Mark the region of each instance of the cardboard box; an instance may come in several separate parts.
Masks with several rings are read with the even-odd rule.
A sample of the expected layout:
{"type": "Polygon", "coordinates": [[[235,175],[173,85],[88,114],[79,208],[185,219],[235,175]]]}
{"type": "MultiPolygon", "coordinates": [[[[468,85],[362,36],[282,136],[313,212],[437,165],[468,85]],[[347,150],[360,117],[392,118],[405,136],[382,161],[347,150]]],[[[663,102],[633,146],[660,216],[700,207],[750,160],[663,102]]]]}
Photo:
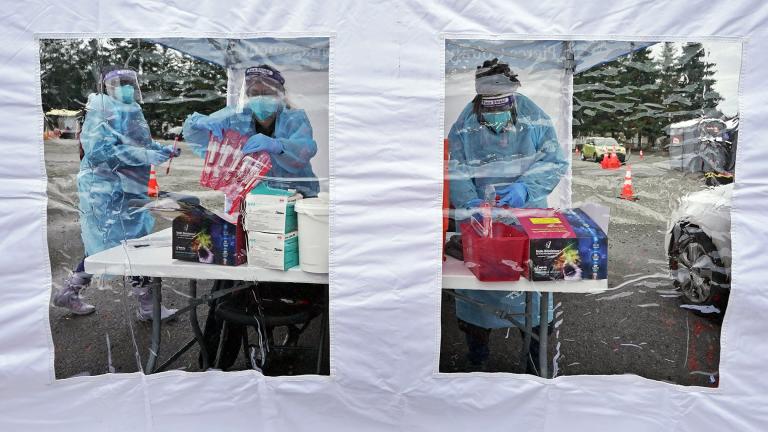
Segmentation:
{"type": "Polygon", "coordinates": [[[608,261],[607,238],[602,228],[581,209],[566,209],[557,211],[552,209],[514,209],[513,212],[529,239],[529,259],[525,277],[534,281],[599,279],[607,279],[607,265],[608,261]]]}
{"type": "Polygon", "coordinates": [[[295,231],[287,234],[277,233],[279,234],[248,231],[247,236],[248,248],[247,252],[248,264],[258,267],[281,270],[287,270],[299,264],[298,241],[298,233],[295,231]]]}
{"type": "Polygon", "coordinates": [[[241,223],[239,214],[231,215],[210,211],[200,206],[194,206],[185,210],[183,214],[174,219],[172,225],[172,258],[182,260],[202,263],[235,266],[245,263],[247,259],[245,234],[241,223]]]}
{"type": "Polygon", "coordinates": [[[297,230],[297,215],[295,211],[295,204],[299,196],[293,191],[271,188],[264,183],[260,183],[246,196],[244,212],[244,223],[246,231],[253,231],[286,234],[297,230]]]}

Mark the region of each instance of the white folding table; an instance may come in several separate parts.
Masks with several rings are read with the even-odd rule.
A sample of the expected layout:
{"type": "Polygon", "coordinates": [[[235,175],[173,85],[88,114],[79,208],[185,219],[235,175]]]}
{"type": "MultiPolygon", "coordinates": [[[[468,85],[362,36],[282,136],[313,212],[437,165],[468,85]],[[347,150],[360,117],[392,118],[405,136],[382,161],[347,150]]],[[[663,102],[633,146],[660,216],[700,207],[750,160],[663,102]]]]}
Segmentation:
{"type": "MultiPolygon", "coordinates": [[[[160,370],[179,357],[196,342],[200,345],[201,350],[205,350],[201,329],[197,320],[196,307],[217,298],[235,291],[237,287],[197,297],[197,280],[225,280],[263,282],[280,282],[322,284],[328,284],[328,274],[303,272],[298,266],[285,271],[262,268],[245,264],[238,266],[228,266],[197,263],[172,259],[171,242],[171,229],[169,228],[139,239],[133,240],[85,258],[85,272],[96,275],[139,276],[152,277],[153,315],[151,347],[145,369],[146,373],[154,373],[161,339],[161,329],[162,277],[189,279],[190,296],[188,305],[177,312],[174,316],[189,311],[192,327],[195,337],[157,369],[160,370]]],[[[208,366],[204,355],[204,369],[208,366]]]]}
{"type": "MultiPolygon", "coordinates": [[[[521,328],[524,334],[523,352],[521,356],[524,361],[528,354],[533,333],[532,324],[533,311],[532,306],[533,292],[541,292],[539,317],[547,317],[549,297],[551,292],[578,293],[601,292],[607,290],[607,280],[551,281],[531,281],[522,277],[517,281],[493,282],[485,282],[478,280],[470,270],[466,267],[464,262],[447,255],[443,264],[442,289],[451,289],[509,291],[525,292],[526,311],[523,315],[525,323],[521,328]]],[[[548,326],[542,324],[545,319],[540,321],[538,338],[540,344],[539,357],[538,361],[540,374],[543,378],[548,376],[547,353],[548,326]]],[[[482,304],[458,293],[450,293],[455,297],[475,304],[483,309],[500,317],[511,315],[490,305],[482,304]]],[[[515,324],[515,319],[508,319],[515,324]]]]}

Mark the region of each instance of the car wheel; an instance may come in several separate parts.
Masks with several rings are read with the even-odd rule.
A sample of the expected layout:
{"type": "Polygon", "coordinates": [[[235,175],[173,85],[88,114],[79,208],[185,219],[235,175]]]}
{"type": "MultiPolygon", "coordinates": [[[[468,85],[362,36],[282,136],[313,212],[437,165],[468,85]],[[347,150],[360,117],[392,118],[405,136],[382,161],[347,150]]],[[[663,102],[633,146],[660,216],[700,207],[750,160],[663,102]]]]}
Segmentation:
{"type": "Polygon", "coordinates": [[[594,153],[593,157],[593,161],[597,163],[600,163],[602,160],[602,158],[598,158],[598,157],[597,153],[594,153]]]}
{"type": "Polygon", "coordinates": [[[700,315],[722,317],[725,311],[729,290],[723,287],[726,282],[726,271],[717,249],[709,237],[698,227],[694,225],[686,225],[680,229],[670,257],[670,266],[674,279],[674,285],[681,291],[684,301],[698,308],[692,310],[700,315]],[[716,308],[721,312],[712,314],[713,309],[708,306],[716,308]]]}
{"type": "Polygon", "coordinates": [[[581,154],[580,152],[580,157],[582,161],[586,161],[587,159],[585,155],[582,150],[581,154]]]}

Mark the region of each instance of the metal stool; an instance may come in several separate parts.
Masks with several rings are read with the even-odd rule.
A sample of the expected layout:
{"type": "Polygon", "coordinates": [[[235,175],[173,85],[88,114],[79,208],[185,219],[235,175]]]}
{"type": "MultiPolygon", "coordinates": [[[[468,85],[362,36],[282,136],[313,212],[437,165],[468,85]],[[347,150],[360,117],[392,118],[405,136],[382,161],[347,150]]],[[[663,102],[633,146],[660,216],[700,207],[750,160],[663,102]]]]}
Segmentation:
{"type": "Polygon", "coordinates": [[[212,311],[221,326],[213,368],[221,368],[225,341],[232,337],[229,332],[233,325],[245,328],[238,330],[243,353],[250,368],[260,369],[269,367],[269,353],[276,353],[284,351],[316,351],[316,373],[320,374],[327,328],[327,314],[325,310],[327,303],[325,293],[328,285],[292,284],[298,287],[311,290],[323,290],[322,295],[312,298],[294,297],[289,294],[289,298],[281,297],[280,287],[285,287],[289,285],[272,284],[279,287],[269,295],[263,296],[262,288],[271,284],[256,284],[252,289],[235,296],[229,296],[218,303],[212,311]],[[322,315],[320,342],[317,347],[298,346],[300,337],[315,318],[322,315]],[[281,341],[275,341],[274,328],[287,327],[287,336],[281,341]],[[252,328],[260,338],[256,344],[249,343],[248,328],[252,328]]]}

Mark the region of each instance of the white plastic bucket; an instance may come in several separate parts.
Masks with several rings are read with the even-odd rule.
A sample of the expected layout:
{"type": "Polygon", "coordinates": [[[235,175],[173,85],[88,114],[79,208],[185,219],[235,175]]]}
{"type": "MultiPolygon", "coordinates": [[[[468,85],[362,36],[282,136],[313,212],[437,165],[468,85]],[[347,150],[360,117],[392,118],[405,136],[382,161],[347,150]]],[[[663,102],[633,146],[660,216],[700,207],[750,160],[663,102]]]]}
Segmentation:
{"type": "Polygon", "coordinates": [[[301,270],[312,273],[328,273],[329,243],[329,210],[327,193],[320,193],[317,198],[300,199],[296,202],[295,209],[298,216],[299,246],[299,260],[301,270]]]}

